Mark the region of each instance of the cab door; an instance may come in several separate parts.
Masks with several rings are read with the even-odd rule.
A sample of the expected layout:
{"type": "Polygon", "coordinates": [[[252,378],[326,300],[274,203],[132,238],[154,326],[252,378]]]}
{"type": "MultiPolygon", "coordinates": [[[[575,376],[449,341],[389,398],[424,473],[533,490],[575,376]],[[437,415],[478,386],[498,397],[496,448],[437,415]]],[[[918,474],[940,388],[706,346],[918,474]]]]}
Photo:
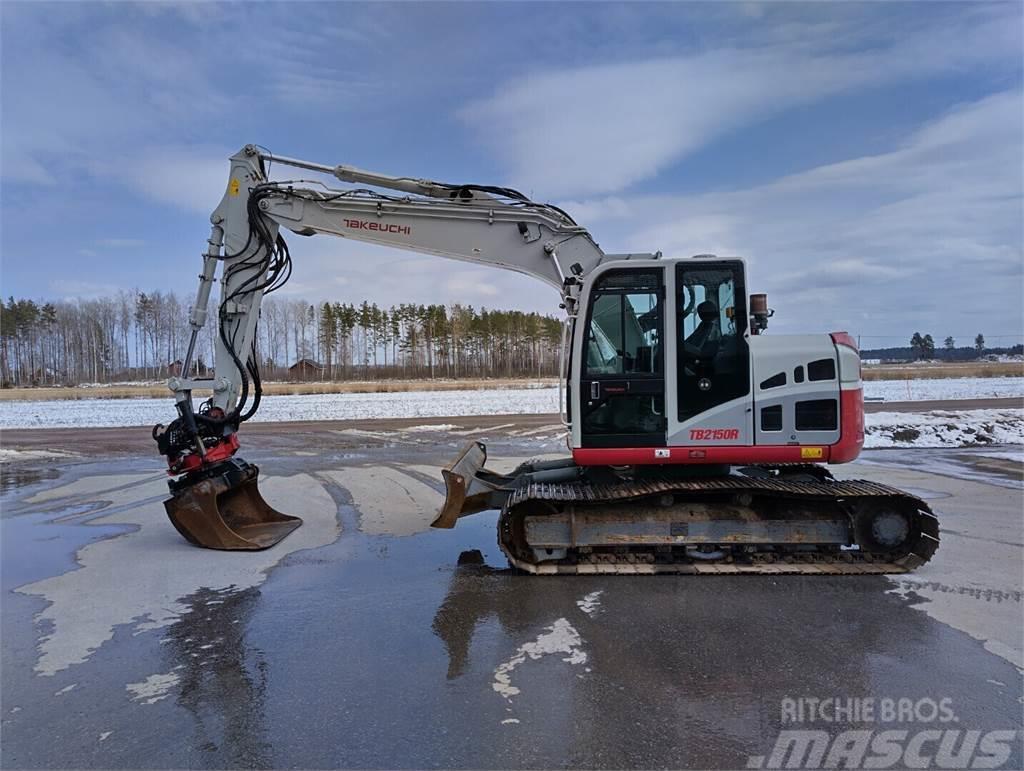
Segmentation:
{"type": "MultiPolygon", "coordinates": [[[[743,263],[735,260],[694,260],[678,262],[676,268],[676,367],[678,426],[728,430],[728,434],[718,433],[726,443],[749,443],[750,404],[740,403],[734,409],[722,407],[750,393],[750,355],[746,338],[747,318],[743,263]]],[[[688,442],[704,435],[687,430],[679,435],[679,442],[688,442]]]]}
{"type": "Polygon", "coordinates": [[[645,447],[664,446],[666,432],[664,358],[664,268],[643,267],[608,270],[596,280],[589,299],[580,375],[581,441],[583,447],[645,447]]]}

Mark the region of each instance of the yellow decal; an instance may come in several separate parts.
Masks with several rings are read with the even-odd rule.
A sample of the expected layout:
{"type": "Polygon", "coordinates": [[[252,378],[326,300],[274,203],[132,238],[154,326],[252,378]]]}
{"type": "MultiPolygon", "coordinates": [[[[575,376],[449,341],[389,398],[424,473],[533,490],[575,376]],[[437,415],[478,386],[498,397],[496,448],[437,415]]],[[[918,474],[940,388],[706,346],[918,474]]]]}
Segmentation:
{"type": "Polygon", "coordinates": [[[819,447],[803,447],[801,450],[801,458],[806,459],[819,459],[823,458],[823,448],[819,447]]]}
{"type": "Polygon", "coordinates": [[[240,184],[238,179],[231,179],[228,190],[229,195],[234,196],[238,196],[240,188],[240,184]]]}

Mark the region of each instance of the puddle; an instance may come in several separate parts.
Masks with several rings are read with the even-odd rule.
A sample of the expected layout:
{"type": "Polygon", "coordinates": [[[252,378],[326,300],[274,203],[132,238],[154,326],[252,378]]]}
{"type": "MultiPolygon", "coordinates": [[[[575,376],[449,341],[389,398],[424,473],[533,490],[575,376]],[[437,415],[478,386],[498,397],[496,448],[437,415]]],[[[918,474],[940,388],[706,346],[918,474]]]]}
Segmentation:
{"type": "Polygon", "coordinates": [[[190,547],[168,524],[162,502],[163,479],[145,474],[143,481],[125,485],[122,477],[91,477],[34,497],[49,500],[73,491],[79,507],[98,499],[108,503],[88,525],[50,521],[46,517],[67,518],[68,509],[4,520],[4,586],[18,586],[18,593],[40,597],[49,604],[37,617],[37,623],[50,623],[51,633],[41,639],[35,670],[48,676],[85,661],[112,637],[117,626],[131,624],[134,632],[162,627],[174,622],[186,609],[180,600],[201,588],[254,587],[265,581],[268,570],[292,552],[332,543],[339,534],[333,502],[309,476],[266,477],[260,486],[269,504],[282,508],[301,499],[305,525],[275,548],[259,552],[230,554],[190,547]],[[28,543],[58,535],[60,547],[26,548],[28,543]],[[70,554],[79,569],[66,571],[70,554]],[[104,537],[113,534],[124,534],[117,538],[104,537]]]}
{"type": "Polygon", "coordinates": [[[63,573],[76,566],[75,556],[78,550],[94,542],[131,531],[134,526],[122,524],[92,525],[83,526],[81,516],[95,512],[96,508],[89,504],[81,504],[54,511],[3,518],[0,523],[0,585],[8,590],[63,573]],[[34,546],[49,541],[59,542],[59,548],[34,546]]]}
{"type": "MultiPolygon", "coordinates": [[[[989,688],[979,697],[976,672],[1004,683],[1014,674],[1006,662],[980,659],[976,642],[907,608],[880,576],[788,577],[754,582],[745,577],[639,579],[578,576],[528,577],[510,572],[495,542],[496,511],[462,519],[455,530],[416,532],[400,538],[360,531],[367,500],[320,470],[282,489],[280,506],[295,509],[322,486],[341,522],[341,538],[287,555],[256,581],[221,580],[228,563],[250,566],[258,556],[185,550],[160,515],[158,501],[145,505],[158,520],[142,529],[169,545],[164,553],[151,544],[129,549],[130,535],[107,560],[126,562],[142,552],[164,565],[153,581],[184,571],[195,579],[167,601],[176,611],[158,629],[132,620],[154,606],[138,606],[107,622],[120,624],[116,638],[102,644],[88,665],[67,674],[82,685],[61,696],[68,708],[59,741],[41,744],[27,727],[7,733],[23,765],[54,767],[62,756],[90,759],[81,747],[107,735],[104,752],[131,744],[117,760],[124,768],[146,765],[158,751],[165,765],[177,767],[333,767],[400,767],[625,766],[638,757],[664,767],[735,766],[778,728],[770,719],[785,694],[827,691],[840,681],[855,695],[932,695],[937,676],[953,695],[966,725],[1003,727],[990,713],[1007,714],[1016,703],[989,688]],[[586,750],[575,755],[575,725],[586,725],[586,750]],[[530,730],[529,758],[513,738],[518,730],[530,730]],[[750,629],[770,629],[770,635],[737,635],[737,617],[750,629]],[[649,705],[644,721],[636,721],[635,704],[649,705]],[[459,730],[438,731],[438,714],[459,730]],[[98,691],[99,674],[112,695],[98,691]]],[[[149,590],[107,580],[89,548],[75,586],[68,585],[57,600],[87,597],[99,608],[127,602],[149,590]]],[[[365,482],[370,493],[383,487],[413,514],[421,509],[418,486],[390,473],[365,482]]],[[[36,678],[8,695],[12,703],[32,705],[36,678]]],[[[77,633],[89,632],[91,618],[68,618],[77,633]]],[[[65,680],[46,682],[46,704],[65,680]]],[[[75,608],[61,607],[58,622],[75,608]]]]}
{"type": "Polygon", "coordinates": [[[55,479],[59,476],[59,472],[56,468],[44,467],[35,467],[7,464],[1,464],[0,469],[0,494],[32,485],[48,480],[55,479]]]}
{"type": "Polygon", "coordinates": [[[857,462],[874,465],[889,466],[899,466],[909,469],[955,478],[981,482],[1019,490],[1024,488],[1024,472],[1020,463],[1009,457],[1002,457],[1002,452],[1010,453],[1017,450],[1016,446],[993,445],[992,447],[964,448],[898,449],[874,449],[863,452],[857,462]]]}

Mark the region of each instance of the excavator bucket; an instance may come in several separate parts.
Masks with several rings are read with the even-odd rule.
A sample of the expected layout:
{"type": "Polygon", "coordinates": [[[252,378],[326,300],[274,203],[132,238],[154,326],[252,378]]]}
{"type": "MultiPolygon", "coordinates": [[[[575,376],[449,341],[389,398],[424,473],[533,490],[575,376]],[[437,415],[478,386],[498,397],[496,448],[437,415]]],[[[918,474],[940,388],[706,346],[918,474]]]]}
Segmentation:
{"type": "Polygon", "coordinates": [[[180,534],[195,545],[218,550],[263,550],[275,545],[303,523],[300,518],[283,514],[270,507],[258,491],[258,470],[256,466],[241,462],[223,474],[207,478],[176,490],[164,503],[169,518],[180,534]]]}

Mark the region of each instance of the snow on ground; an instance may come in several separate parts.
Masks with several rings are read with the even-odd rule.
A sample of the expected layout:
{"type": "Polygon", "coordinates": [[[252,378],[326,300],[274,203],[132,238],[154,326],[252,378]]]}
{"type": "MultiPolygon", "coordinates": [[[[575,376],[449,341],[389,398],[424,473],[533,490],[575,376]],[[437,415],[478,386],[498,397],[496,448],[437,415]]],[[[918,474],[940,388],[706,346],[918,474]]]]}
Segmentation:
{"type": "Polygon", "coordinates": [[[92,382],[85,382],[77,384],[76,388],[92,388],[99,389],[119,387],[154,386],[165,386],[167,381],[165,380],[146,380],[124,381],[113,381],[108,383],[92,382]]]}
{"type": "Polygon", "coordinates": [[[20,462],[36,460],[47,460],[73,457],[74,453],[60,451],[42,450],[17,450],[5,448],[0,448],[0,464],[12,462],[20,462]]]}
{"type": "MultiPolygon", "coordinates": [[[[559,411],[557,387],[492,390],[469,390],[282,396],[265,396],[255,420],[261,422],[395,418],[428,418],[498,414],[550,414],[559,411]]],[[[0,401],[0,429],[139,426],[171,421],[175,416],[170,393],[167,398],[89,399],[58,401],[0,401]]],[[[955,441],[973,444],[992,442],[1020,442],[1020,410],[895,415],[886,412],[868,415],[868,446],[911,446],[902,439],[918,431],[917,446],[948,446],[955,441]],[[985,429],[986,421],[997,421],[992,430],[985,429]],[[958,414],[973,422],[964,424],[958,414]],[[942,426],[957,426],[956,430],[942,426]]],[[[1022,396],[1024,392],[1024,378],[1005,378],[907,380],[865,382],[865,398],[892,401],[1022,396]]]]}
{"type": "Polygon", "coordinates": [[[934,411],[925,413],[872,413],[865,416],[866,427],[865,448],[912,447],[952,447],[1003,444],[1024,444],[1024,410],[999,410],[934,411]]]}
{"type": "Polygon", "coordinates": [[[864,382],[864,395],[866,400],[901,401],[912,401],[1001,397],[1024,397],[1024,377],[996,377],[990,378],[909,379],[905,380],[870,381],[864,382]]]}
{"type": "MultiPolygon", "coordinates": [[[[254,422],[369,419],[376,418],[427,418],[500,414],[542,414],[558,412],[558,388],[524,388],[496,390],[467,390],[350,394],[264,396],[254,422]]],[[[57,401],[0,401],[0,430],[15,428],[106,427],[149,425],[169,422],[176,417],[173,401],[169,391],[167,398],[93,399],[57,401]]]]}
{"type": "Polygon", "coordinates": [[[984,457],[1015,461],[1024,464],[1024,447],[1019,446],[1015,447],[999,447],[984,451],[980,453],[984,457]]]}

